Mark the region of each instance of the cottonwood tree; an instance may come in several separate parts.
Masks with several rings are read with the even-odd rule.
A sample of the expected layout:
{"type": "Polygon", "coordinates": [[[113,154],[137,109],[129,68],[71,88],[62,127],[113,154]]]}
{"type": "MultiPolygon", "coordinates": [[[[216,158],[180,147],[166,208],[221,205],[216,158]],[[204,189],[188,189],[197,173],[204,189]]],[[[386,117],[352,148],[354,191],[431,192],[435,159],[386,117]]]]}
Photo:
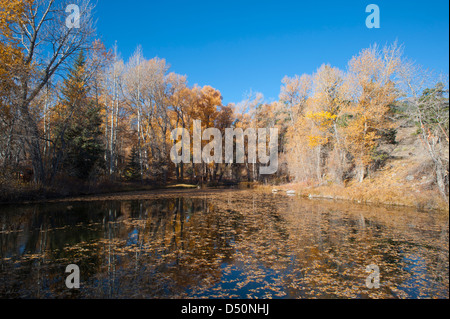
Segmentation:
{"type": "Polygon", "coordinates": [[[290,149],[297,159],[291,157],[291,170],[298,180],[302,174],[303,178],[314,176],[317,181],[321,182],[326,172],[325,167],[326,161],[331,151],[335,150],[335,143],[339,138],[336,125],[336,121],[340,108],[340,88],[342,81],[342,73],[339,69],[326,65],[322,65],[312,77],[302,76],[303,84],[299,87],[303,87],[302,102],[298,106],[301,110],[296,117],[290,130],[290,139],[289,141],[290,149]]]}
{"type": "Polygon", "coordinates": [[[298,74],[292,78],[287,77],[283,78],[282,83],[284,84],[281,89],[281,92],[279,97],[281,102],[285,104],[291,120],[292,125],[295,125],[299,116],[303,115],[304,108],[307,100],[310,93],[311,87],[311,76],[305,74],[299,77],[298,74]]]}
{"type": "Polygon", "coordinates": [[[341,183],[343,178],[346,153],[344,149],[343,142],[344,137],[340,131],[338,123],[338,118],[343,105],[342,88],[344,73],[340,70],[329,65],[322,65],[313,76],[313,94],[308,105],[306,113],[306,118],[310,120],[315,129],[316,133],[308,137],[310,146],[317,148],[317,158],[316,167],[317,175],[320,179],[322,175],[323,166],[326,166],[328,170],[327,174],[332,175],[335,182],[341,183]]]}
{"type": "Polygon", "coordinates": [[[118,140],[120,121],[123,109],[123,83],[124,79],[125,65],[119,54],[117,43],[115,43],[110,62],[106,69],[106,78],[105,82],[106,86],[105,103],[106,107],[105,111],[106,121],[106,127],[107,151],[106,158],[110,177],[114,178],[117,171],[118,161],[118,155],[119,151],[118,146],[118,140]]]}
{"type": "Polygon", "coordinates": [[[169,109],[170,105],[168,98],[167,74],[169,67],[164,59],[154,58],[147,62],[147,65],[144,79],[145,83],[143,94],[145,98],[145,105],[147,126],[146,130],[147,142],[150,147],[153,169],[162,179],[164,183],[167,182],[169,165],[169,146],[171,143],[169,139],[170,125],[169,109]]]}
{"type": "MultiPolygon", "coordinates": [[[[173,97],[173,109],[175,113],[175,118],[176,128],[180,127],[186,129],[190,132],[192,137],[193,131],[194,112],[193,108],[195,107],[197,99],[199,95],[200,88],[196,86],[191,88],[187,86],[186,78],[184,76],[184,84],[179,87],[174,93],[173,97]]],[[[176,173],[177,179],[184,180],[184,175],[185,167],[186,163],[182,162],[176,165],[176,173]]],[[[191,179],[193,179],[193,166],[191,163],[187,168],[191,173],[191,179]]],[[[190,158],[193,158],[192,149],[190,158]]],[[[177,141],[173,141],[174,144],[177,141]]]]}
{"type": "Polygon", "coordinates": [[[346,136],[346,148],[351,155],[356,166],[356,178],[360,183],[365,178],[368,166],[373,160],[373,155],[378,145],[381,134],[392,127],[388,117],[390,109],[399,96],[399,92],[396,87],[395,76],[401,64],[401,49],[394,44],[380,49],[376,46],[363,50],[349,62],[349,71],[346,78],[347,98],[348,102],[343,110],[345,118],[343,130],[346,136]]]}
{"type": "Polygon", "coordinates": [[[418,127],[418,134],[426,150],[428,155],[433,162],[436,183],[443,198],[448,202],[449,200],[449,100],[448,75],[439,77],[434,76],[432,72],[425,70],[420,66],[408,61],[404,61],[399,72],[401,87],[405,95],[404,101],[408,106],[408,112],[411,119],[415,122],[418,127]]]}
{"type": "MultiPolygon", "coordinates": [[[[201,127],[202,132],[206,129],[215,127],[216,120],[219,114],[219,109],[222,105],[222,96],[219,90],[207,85],[201,88],[198,92],[192,112],[192,118],[195,120],[201,120],[202,129],[201,127]]],[[[197,172],[197,176],[199,176],[202,184],[206,181],[209,172],[208,168],[214,167],[215,163],[205,163],[203,160],[201,164],[194,164],[194,168],[197,172]]],[[[202,140],[202,149],[209,141],[202,140]]]]}
{"type": "MultiPolygon", "coordinates": [[[[232,128],[235,120],[235,116],[234,112],[235,112],[234,104],[229,104],[227,105],[223,105],[219,107],[219,112],[217,115],[215,123],[215,127],[220,130],[224,137],[226,133],[226,129],[232,128]]],[[[221,182],[223,177],[227,172],[231,170],[232,163],[226,163],[226,157],[224,152],[222,155],[222,163],[217,163],[213,166],[213,170],[212,177],[213,181],[221,182]]]]}
{"type": "Polygon", "coordinates": [[[18,40],[14,36],[12,29],[14,26],[22,23],[23,14],[25,9],[25,3],[17,0],[0,0],[0,85],[0,106],[4,107],[8,103],[4,100],[12,95],[11,90],[18,85],[14,80],[13,74],[21,71],[23,55],[23,51],[18,40]]]}
{"type": "Polygon", "coordinates": [[[16,124],[18,121],[19,113],[17,108],[14,104],[14,96],[16,96],[19,88],[14,79],[13,75],[19,72],[23,72],[22,63],[23,53],[18,41],[14,39],[11,29],[13,25],[19,24],[25,7],[23,2],[19,1],[1,0],[0,3],[0,130],[2,133],[0,136],[0,160],[2,160],[2,175],[5,175],[13,160],[15,149],[19,149],[16,137],[14,136],[18,134],[18,128],[16,124]]]}
{"type": "MultiPolygon", "coordinates": [[[[190,91],[187,85],[187,77],[174,73],[169,73],[166,79],[168,87],[167,93],[168,93],[169,112],[170,122],[170,129],[173,130],[179,128],[185,128],[183,129],[189,128],[190,116],[187,114],[190,108],[191,96],[190,91]]],[[[177,181],[184,179],[184,163],[182,162],[178,164],[175,164],[175,172],[177,181]]],[[[175,145],[176,141],[172,141],[171,148],[175,145]]]]}
{"type": "Polygon", "coordinates": [[[190,108],[186,103],[193,105],[194,101],[186,85],[186,77],[173,73],[169,73],[169,67],[164,59],[155,58],[148,60],[143,57],[142,50],[138,48],[125,67],[121,89],[122,94],[132,117],[131,126],[135,127],[137,136],[137,147],[142,181],[144,171],[151,169],[154,176],[161,176],[165,183],[168,178],[168,172],[171,165],[168,151],[173,144],[169,137],[171,131],[180,125],[187,126],[187,113],[190,108]]]}
{"type": "Polygon", "coordinates": [[[312,80],[311,76],[306,74],[301,76],[296,75],[292,78],[286,77],[282,80],[283,85],[279,97],[284,112],[287,116],[286,119],[289,123],[289,127],[287,131],[287,141],[286,150],[289,170],[296,180],[306,180],[310,175],[309,173],[312,169],[309,164],[309,160],[313,155],[304,142],[307,136],[307,123],[305,123],[305,111],[311,91],[312,85],[312,80]]]}
{"type": "Polygon", "coordinates": [[[34,174],[34,181],[39,184],[45,183],[47,178],[42,148],[43,140],[39,125],[40,117],[36,115],[34,102],[53,76],[62,75],[71,58],[81,50],[89,48],[95,30],[92,15],[93,7],[88,0],[73,1],[37,0],[27,0],[23,2],[24,7],[19,21],[11,26],[12,38],[19,42],[20,47],[23,51],[23,56],[21,62],[23,72],[19,72],[14,75],[14,80],[19,87],[12,103],[17,107],[21,117],[21,125],[25,131],[24,140],[31,158],[34,174]],[[66,26],[67,13],[65,11],[67,4],[77,3],[80,10],[80,28],[70,28],[66,26]]]}
{"type": "Polygon", "coordinates": [[[143,141],[145,138],[142,133],[143,133],[142,127],[143,109],[142,95],[141,93],[143,84],[143,75],[145,60],[142,53],[142,48],[139,46],[131,57],[126,66],[126,71],[124,77],[124,95],[131,110],[131,114],[135,117],[136,121],[137,139],[137,146],[134,150],[133,156],[133,160],[138,163],[139,169],[139,175],[142,182],[144,172],[143,155],[143,141]]]}

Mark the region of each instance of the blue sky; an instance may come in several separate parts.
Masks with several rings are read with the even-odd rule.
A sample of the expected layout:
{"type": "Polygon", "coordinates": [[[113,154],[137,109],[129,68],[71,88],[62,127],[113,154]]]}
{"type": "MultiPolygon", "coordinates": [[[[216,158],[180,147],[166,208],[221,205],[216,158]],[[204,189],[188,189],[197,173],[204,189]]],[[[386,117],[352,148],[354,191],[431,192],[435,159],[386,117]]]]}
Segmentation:
{"type": "Polygon", "coordinates": [[[188,76],[189,84],[210,85],[222,92],[225,103],[241,101],[249,90],[263,93],[267,101],[277,100],[284,75],[290,76],[306,73],[311,74],[325,62],[345,70],[349,60],[361,50],[375,43],[382,45],[396,41],[405,46],[405,56],[434,71],[448,73],[449,65],[449,4],[447,0],[408,1],[400,0],[308,1],[263,1],[234,1],[189,1],[99,0],[96,9],[98,34],[107,46],[112,46],[116,40],[123,59],[127,60],[139,44],[147,58],[157,57],[164,58],[171,66],[171,71],[188,76]],[[368,15],[365,11],[366,5],[377,4],[381,12],[381,29],[368,29],[364,23],[368,15]]]}

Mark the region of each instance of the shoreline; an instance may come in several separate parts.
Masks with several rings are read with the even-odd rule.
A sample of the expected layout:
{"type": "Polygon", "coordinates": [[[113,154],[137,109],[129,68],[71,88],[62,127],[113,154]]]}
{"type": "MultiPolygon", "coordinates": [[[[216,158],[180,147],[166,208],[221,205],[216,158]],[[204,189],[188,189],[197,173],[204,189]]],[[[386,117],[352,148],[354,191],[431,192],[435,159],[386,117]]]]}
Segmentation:
{"type": "Polygon", "coordinates": [[[285,184],[276,186],[257,184],[251,188],[233,187],[208,187],[199,189],[194,185],[177,184],[161,187],[153,187],[145,186],[137,187],[133,190],[127,189],[130,185],[128,185],[121,190],[115,190],[110,192],[102,191],[95,193],[63,196],[52,198],[35,199],[20,201],[0,202],[0,207],[4,206],[19,205],[36,205],[60,203],[100,201],[131,200],[162,198],[176,196],[200,196],[204,195],[249,190],[256,192],[267,194],[273,193],[285,196],[298,197],[311,200],[326,201],[335,201],[351,203],[358,205],[374,206],[415,208],[420,211],[434,211],[449,212],[448,206],[442,198],[435,198],[436,192],[432,192],[419,196],[415,196],[406,190],[400,194],[392,194],[393,191],[387,188],[386,193],[391,193],[388,201],[384,201],[379,198],[370,197],[370,193],[363,195],[364,191],[364,187],[358,187],[359,194],[354,192],[356,187],[331,186],[309,187],[299,184],[285,184]],[[290,190],[291,194],[287,194],[290,190]]]}
{"type": "Polygon", "coordinates": [[[295,192],[295,196],[306,198],[313,200],[327,200],[348,202],[356,204],[369,205],[380,205],[384,206],[414,208],[420,211],[427,211],[434,210],[438,211],[449,212],[449,206],[436,190],[418,193],[414,192],[409,189],[396,189],[388,187],[382,190],[368,188],[367,185],[352,186],[341,186],[335,185],[314,187],[310,187],[295,183],[293,184],[285,184],[277,186],[259,185],[258,187],[267,192],[271,192],[275,189],[279,192],[286,192],[288,191],[295,192]]]}
{"type": "Polygon", "coordinates": [[[170,186],[151,189],[141,189],[105,192],[89,194],[71,195],[62,197],[54,198],[40,199],[20,201],[0,202],[0,209],[2,206],[21,205],[34,205],[59,203],[82,202],[98,201],[129,200],[144,199],[147,197],[151,198],[166,197],[170,197],[176,195],[192,195],[197,196],[206,194],[240,190],[237,188],[207,188],[199,189],[191,187],[176,187],[174,186],[170,186]]]}

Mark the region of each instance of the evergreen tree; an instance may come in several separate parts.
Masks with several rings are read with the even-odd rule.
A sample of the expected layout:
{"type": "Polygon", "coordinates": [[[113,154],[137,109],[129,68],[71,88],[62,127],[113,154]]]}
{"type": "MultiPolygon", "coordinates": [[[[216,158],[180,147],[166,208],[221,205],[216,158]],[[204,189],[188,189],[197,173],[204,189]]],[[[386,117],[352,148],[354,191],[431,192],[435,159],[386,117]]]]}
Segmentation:
{"type": "Polygon", "coordinates": [[[71,175],[84,180],[89,178],[96,168],[102,168],[104,148],[102,140],[102,128],[101,107],[97,105],[94,100],[89,97],[89,86],[87,82],[87,73],[85,69],[86,63],[84,54],[82,50],[69,73],[68,78],[64,82],[64,86],[62,89],[62,101],[63,106],[62,111],[69,120],[60,127],[62,138],[62,144],[65,144],[66,154],[64,160],[64,170],[71,175]]]}
{"type": "Polygon", "coordinates": [[[92,101],[88,103],[86,111],[81,114],[80,121],[75,121],[69,129],[67,133],[68,146],[67,160],[73,174],[80,179],[86,180],[96,168],[101,168],[104,166],[103,160],[104,148],[102,142],[102,129],[101,131],[102,120],[100,114],[100,108],[95,106],[95,105],[92,101]]]}
{"type": "Polygon", "coordinates": [[[129,157],[127,165],[125,171],[125,177],[129,180],[136,180],[140,179],[141,175],[140,174],[140,169],[139,156],[138,147],[134,146],[129,157]]]}

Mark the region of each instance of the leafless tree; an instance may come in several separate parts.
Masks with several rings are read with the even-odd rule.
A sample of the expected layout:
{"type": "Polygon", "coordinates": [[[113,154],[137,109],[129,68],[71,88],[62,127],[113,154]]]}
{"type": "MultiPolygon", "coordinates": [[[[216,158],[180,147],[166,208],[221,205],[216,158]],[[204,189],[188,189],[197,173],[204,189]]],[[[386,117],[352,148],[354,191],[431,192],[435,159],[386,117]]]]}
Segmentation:
{"type": "Polygon", "coordinates": [[[425,70],[411,62],[405,62],[402,66],[400,74],[400,80],[405,96],[405,101],[409,107],[409,113],[411,117],[418,125],[419,136],[429,156],[434,163],[436,182],[440,192],[447,202],[449,201],[449,118],[448,75],[436,77],[432,72],[425,70]]]}
{"type": "Polygon", "coordinates": [[[93,17],[93,6],[89,0],[74,0],[66,1],[44,0],[38,0],[31,3],[27,3],[23,18],[22,23],[13,27],[14,37],[19,40],[24,51],[23,66],[23,71],[15,74],[15,79],[20,88],[14,102],[20,114],[25,133],[24,140],[32,161],[35,183],[42,184],[46,182],[46,174],[42,147],[44,139],[39,127],[40,118],[36,115],[34,102],[53,76],[62,76],[72,58],[81,50],[88,50],[95,32],[95,23],[93,17]],[[65,11],[69,4],[78,5],[80,22],[79,27],[68,27],[67,20],[71,13],[65,11]]]}

